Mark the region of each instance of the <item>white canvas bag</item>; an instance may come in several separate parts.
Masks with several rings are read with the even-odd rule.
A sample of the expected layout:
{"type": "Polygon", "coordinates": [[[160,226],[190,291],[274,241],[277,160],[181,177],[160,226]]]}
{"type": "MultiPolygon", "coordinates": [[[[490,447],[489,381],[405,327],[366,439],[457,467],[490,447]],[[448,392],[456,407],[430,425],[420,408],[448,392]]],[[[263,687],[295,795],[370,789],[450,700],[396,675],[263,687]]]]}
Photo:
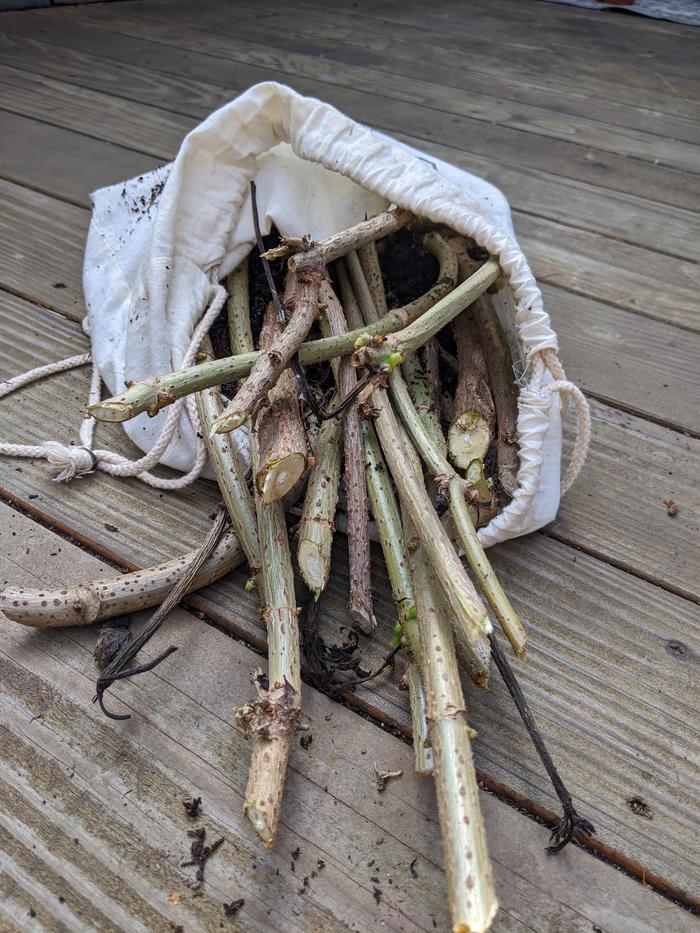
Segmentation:
{"type": "MultiPolygon", "coordinates": [[[[581,466],[587,444],[587,406],[579,390],[566,380],[556,357],[557,341],[530,268],[515,239],[507,200],[493,185],[358,124],[329,105],[272,82],[259,84],[211,115],[186,137],[174,162],[147,175],[96,192],[84,263],[84,285],[95,369],[113,395],[123,391],[125,380],[138,380],[191,365],[202,336],[226,298],[218,282],[248,255],[254,240],[249,182],[255,178],[263,234],[274,224],[281,233],[322,239],[394,204],[469,236],[498,259],[508,284],[496,297],[497,309],[516,352],[520,384],[518,434],[520,449],[519,486],[510,504],[479,533],[484,546],[537,529],[553,519],[559,504],[562,443],[559,392],[573,398],[579,415],[579,436],[565,484],[570,484],[581,466]]],[[[205,469],[206,453],[200,436],[195,406],[183,400],[151,419],[145,413],[123,425],[136,446],[149,454],[135,465],[106,451],[91,451],[91,425],[85,421],[81,434],[82,449],[45,445],[45,456],[64,466],[64,479],[97,467],[118,475],[141,475],[157,461],[187,474],[175,481],[151,481],[156,485],[183,486],[205,469]]],[[[93,401],[100,392],[96,374],[91,394],[93,401]]],[[[238,431],[239,448],[245,448],[246,432],[238,431]]]]}

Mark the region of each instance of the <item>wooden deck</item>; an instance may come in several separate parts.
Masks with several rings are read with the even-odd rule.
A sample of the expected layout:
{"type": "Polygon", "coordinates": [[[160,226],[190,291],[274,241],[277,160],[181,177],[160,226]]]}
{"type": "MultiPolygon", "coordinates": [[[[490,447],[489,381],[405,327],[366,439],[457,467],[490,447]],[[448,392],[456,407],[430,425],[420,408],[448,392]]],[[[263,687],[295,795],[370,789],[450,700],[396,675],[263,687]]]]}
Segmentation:
{"type": "MultiPolygon", "coordinates": [[[[563,364],[592,400],[593,444],[588,464],[551,527],[494,550],[496,569],[531,631],[529,658],[518,670],[562,773],[599,835],[594,851],[571,847],[555,859],[544,854],[548,831],[527,815],[548,819],[557,805],[501,683],[467,694],[500,903],[498,931],[683,931],[697,928],[686,907],[699,904],[698,672],[700,655],[698,529],[700,290],[700,31],[663,22],[514,0],[424,3],[411,0],[341,2],[130,1],[0,14],[0,378],[85,350],[81,271],[91,189],[152,169],[175,155],[183,135],[205,115],[259,80],[275,79],[334,103],[352,116],[490,179],[504,190],[562,344],[563,364]]],[[[407,704],[395,674],[363,686],[342,705],[306,686],[303,698],[314,742],[293,752],[279,839],[271,853],[260,850],[241,814],[249,748],[232,724],[232,710],[250,694],[249,677],[265,644],[255,602],[236,574],[190,598],[153,648],[175,641],[182,649],[153,673],[113,692],[132,720],[109,723],[93,705],[92,631],[24,631],[0,616],[0,930],[98,930],[446,930],[449,924],[432,782],[411,772],[407,704]],[[201,795],[208,836],[226,841],[209,864],[202,897],[192,896],[184,797],[201,795]],[[405,771],[381,796],[374,789],[373,762],[405,771]],[[224,918],[223,904],[242,897],[246,903],[234,919],[224,918]]],[[[204,480],[183,494],[158,493],[99,474],[67,486],[53,484],[45,462],[0,460],[0,583],[62,584],[153,563],[196,545],[218,491],[204,480]]],[[[79,369],[0,401],[0,438],[21,443],[75,436],[89,374],[79,369]]],[[[392,602],[378,565],[379,637],[365,649],[368,667],[384,654],[393,625],[392,602]]],[[[326,605],[329,636],[344,623],[345,582],[337,573],[326,605]]],[[[130,447],[115,428],[99,436],[125,452],[130,447]]]]}

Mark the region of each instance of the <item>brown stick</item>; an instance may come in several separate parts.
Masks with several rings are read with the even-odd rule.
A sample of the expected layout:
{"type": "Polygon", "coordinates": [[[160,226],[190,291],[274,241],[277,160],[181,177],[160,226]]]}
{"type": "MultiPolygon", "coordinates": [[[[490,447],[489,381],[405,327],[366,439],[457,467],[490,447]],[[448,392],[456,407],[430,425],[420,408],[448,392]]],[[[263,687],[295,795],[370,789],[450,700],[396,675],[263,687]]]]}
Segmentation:
{"type": "Polygon", "coordinates": [[[341,302],[347,324],[351,330],[356,330],[364,327],[365,323],[351,283],[347,267],[346,259],[342,258],[336,264],[336,268],[340,285],[340,294],[341,302]]]}
{"type": "Polygon", "coordinates": [[[477,336],[473,309],[467,309],[453,322],[453,332],[457,348],[458,368],[458,381],[455,393],[455,418],[449,429],[448,440],[450,458],[453,464],[461,469],[466,469],[472,460],[484,458],[490,446],[496,423],[496,418],[489,380],[488,369],[483,347],[477,336]]]}
{"type": "MultiPolygon", "coordinates": [[[[260,466],[255,478],[256,488],[263,501],[268,504],[283,498],[305,472],[308,464],[306,435],[299,407],[297,385],[290,369],[285,368],[268,394],[268,406],[260,414],[257,425],[260,466]]],[[[275,316],[274,308],[271,303],[267,308],[260,337],[261,350],[271,350],[278,342],[283,331],[275,316]]]]}
{"type": "MultiPolygon", "coordinates": [[[[353,620],[364,633],[369,634],[376,628],[377,623],[373,611],[371,577],[369,531],[369,512],[361,427],[361,417],[359,407],[355,403],[346,413],[343,420],[344,440],[344,474],[346,493],[346,509],[347,513],[350,585],[350,613],[353,620]]],[[[321,284],[320,298],[331,335],[337,336],[348,331],[342,307],[329,281],[326,277],[321,284]]],[[[356,372],[348,356],[341,358],[338,365],[338,381],[339,393],[342,398],[354,389],[356,382],[356,372]]]]}
{"type": "Polygon", "coordinates": [[[312,245],[310,249],[297,253],[288,260],[289,269],[296,272],[318,268],[370,242],[384,237],[397,231],[408,224],[412,219],[412,215],[406,211],[397,209],[379,214],[348,229],[312,245]]]}
{"type": "Polygon", "coordinates": [[[380,262],[375,242],[370,242],[358,250],[357,254],[371,294],[373,298],[378,316],[383,318],[388,312],[388,308],[380,262]]]}
{"type": "Polygon", "coordinates": [[[514,377],[511,354],[493,304],[485,294],[474,303],[476,332],[485,352],[490,384],[496,411],[497,425],[497,439],[496,446],[499,482],[502,488],[511,497],[518,487],[519,452],[517,433],[517,388],[514,377]]]}
{"type": "Polygon", "coordinates": [[[322,273],[316,268],[291,277],[285,292],[285,306],[293,312],[289,322],[261,356],[257,358],[245,382],[214,425],[215,433],[225,433],[233,430],[253,416],[279,378],[306,337],[317,315],[318,307],[318,290],[322,273]]]}

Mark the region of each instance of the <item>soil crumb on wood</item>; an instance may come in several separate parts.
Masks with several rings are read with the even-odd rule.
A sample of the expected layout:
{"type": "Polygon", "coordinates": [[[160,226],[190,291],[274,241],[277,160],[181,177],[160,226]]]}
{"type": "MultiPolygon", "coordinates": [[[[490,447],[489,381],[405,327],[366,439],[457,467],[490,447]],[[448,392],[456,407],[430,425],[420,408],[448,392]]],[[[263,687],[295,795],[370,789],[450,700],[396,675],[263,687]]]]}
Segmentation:
{"type": "Polygon", "coordinates": [[[187,814],[191,818],[195,818],[200,815],[202,798],[200,797],[191,797],[183,800],[183,806],[187,814]]]}

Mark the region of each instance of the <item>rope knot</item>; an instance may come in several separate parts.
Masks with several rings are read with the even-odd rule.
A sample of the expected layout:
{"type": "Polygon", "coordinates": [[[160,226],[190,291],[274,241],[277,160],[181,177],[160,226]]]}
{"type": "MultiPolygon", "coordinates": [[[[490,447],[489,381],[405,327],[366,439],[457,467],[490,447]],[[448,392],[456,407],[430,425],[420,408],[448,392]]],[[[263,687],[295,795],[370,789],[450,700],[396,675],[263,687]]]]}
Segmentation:
{"type": "Polygon", "coordinates": [[[62,469],[54,478],[54,482],[68,482],[75,478],[94,472],[97,465],[97,457],[89,448],[81,446],[68,446],[52,441],[46,441],[40,445],[45,452],[46,458],[49,463],[62,469]]]}

